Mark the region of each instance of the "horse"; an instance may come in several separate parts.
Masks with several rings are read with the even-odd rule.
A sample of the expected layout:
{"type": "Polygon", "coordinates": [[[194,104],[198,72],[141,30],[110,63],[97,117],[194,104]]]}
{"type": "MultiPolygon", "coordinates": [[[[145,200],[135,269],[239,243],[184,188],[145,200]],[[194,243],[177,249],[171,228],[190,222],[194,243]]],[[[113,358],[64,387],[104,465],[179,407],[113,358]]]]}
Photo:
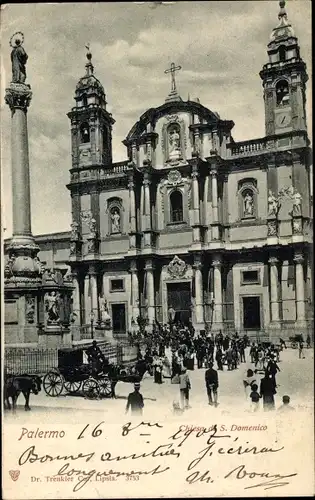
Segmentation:
{"type": "Polygon", "coordinates": [[[116,399],[115,387],[119,381],[132,383],[139,382],[142,380],[145,373],[147,370],[152,376],[152,366],[144,360],[140,358],[137,363],[128,370],[127,370],[116,365],[110,364],[107,366],[106,373],[110,379],[111,383],[111,397],[116,399]]]}
{"type": "Polygon", "coordinates": [[[39,376],[35,375],[21,374],[23,375],[6,375],[4,381],[4,400],[5,406],[9,409],[11,409],[11,405],[9,400],[11,397],[12,403],[12,408],[14,412],[16,408],[16,403],[19,396],[22,391],[25,399],[25,411],[29,411],[31,409],[29,405],[29,400],[31,392],[36,395],[41,391],[41,387],[42,381],[39,376]]]}

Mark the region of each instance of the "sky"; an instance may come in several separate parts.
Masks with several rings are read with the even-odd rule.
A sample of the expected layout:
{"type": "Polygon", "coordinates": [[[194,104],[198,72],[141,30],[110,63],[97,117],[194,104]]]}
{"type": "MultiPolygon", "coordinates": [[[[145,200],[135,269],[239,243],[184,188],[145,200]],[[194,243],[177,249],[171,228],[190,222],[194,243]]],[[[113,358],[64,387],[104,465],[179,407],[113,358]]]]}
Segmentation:
{"type": "MultiPolygon", "coordinates": [[[[221,1],[187,1],[171,2],[156,6],[151,2],[105,3],[25,4],[5,5],[1,10],[2,45],[1,74],[1,108],[2,120],[1,135],[2,215],[5,237],[12,236],[12,202],[10,140],[11,129],[9,108],[4,102],[4,91],[11,79],[10,36],[19,30],[25,34],[24,47],[29,57],[27,64],[27,83],[32,86],[33,97],[28,113],[28,125],[30,164],[32,229],[33,235],[70,230],[71,216],[70,194],[66,187],[71,166],[70,143],[70,122],[66,115],[73,105],[76,82],[85,74],[86,53],[85,44],[90,44],[96,76],[104,85],[109,109],[116,121],[113,130],[113,161],[126,160],[126,150],[122,142],[141,114],[151,107],[157,107],[163,103],[170,90],[170,77],[163,72],[173,61],[183,69],[176,74],[178,92],[184,100],[198,97],[203,105],[219,113],[221,118],[235,121],[233,136],[236,141],[264,137],[264,108],[262,88],[259,72],[267,61],[266,47],[272,30],[278,23],[279,2],[261,0],[221,1]]],[[[311,2],[307,0],[289,0],[286,4],[288,17],[299,39],[301,54],[308,67],[309,77],[311,69],[311,2]]],[[[309,79],[307,96],[308,120],[309,130],[311,125],[311,83],[309,79]]]]}

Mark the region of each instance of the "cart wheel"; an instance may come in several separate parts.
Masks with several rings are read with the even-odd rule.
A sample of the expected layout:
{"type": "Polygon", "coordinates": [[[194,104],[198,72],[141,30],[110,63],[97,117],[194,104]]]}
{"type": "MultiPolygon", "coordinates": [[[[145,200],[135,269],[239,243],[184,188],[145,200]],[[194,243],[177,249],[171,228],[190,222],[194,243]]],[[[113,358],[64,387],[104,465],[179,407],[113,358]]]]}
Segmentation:
{"type": "Polygon", "coordinates": [[[82,389],[85,397],[89,399],[96,399],[99,397],[100,393],[100,388],[99,384],[95,379],[91,378],[88,378],[83,384],[83,385],[82,389]]]}
{"type": "Polygon", "coordinates": [[[74,382],[65,381],[64,385],[65,389],[68,393],[74,393],[78,392],[81,387],[81,382],[73,381],[74,382]]]}
{"type": "Polygon", "coordinates": [[[111,382],[109,378],[103,378],[98,381],[100,388],[100,393],[101,397],[110,397],[112,393],[111,382]]]}
{"type": "Polygon", "coordinates": [[[298,345],[297,342],[292,342],[291,344],[291,348],[294,349],[296,349],[298,345]]]}
{"type": "Polygon", "coordinates": [[[59,396],[61,394],[64,387],[64,378],[59,372],[55,371],[54,372],[50,372],[46,373],[43,379],[43,386],[44,390],[48,396],[55,397],[59,396]]]}

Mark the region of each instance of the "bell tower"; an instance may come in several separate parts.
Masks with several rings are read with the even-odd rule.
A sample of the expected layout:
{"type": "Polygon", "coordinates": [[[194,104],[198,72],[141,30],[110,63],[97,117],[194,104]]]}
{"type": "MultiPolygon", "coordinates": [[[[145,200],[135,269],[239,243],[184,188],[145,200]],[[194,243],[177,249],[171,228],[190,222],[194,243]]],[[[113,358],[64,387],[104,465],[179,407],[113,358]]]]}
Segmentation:
{"type": "Polygon", "coordinates": [[[72,169],[78,169],[96,166],[105,166],[111,164],[112,160],[112,126],[115,122],[111,115],[106,109],[106,97],[104,89],[101,83],[94,75],[94,67],[92,63],[92,55],[88,46],[85,46],[88,50],[87,54],[86,72],[84,76],[78,81],[75,92],[75,97],[76,104],[67,115],[71,121],[72,163],[72,169]]]}
{"type": "Polygon", "coordinates": [[[285,9],[285,0],[279,1],[280,9],[278,16],[279,22],[277,26],[273,29],[267,48],[267,53],[269,58],[269,62],[263,66],[260,76],[263,82],[265,109],[265,131],[266,135],[280,134],[296,130],[307,130],[305,104],[306,106],[306,83],[308,79],[305,62],[301,59],[298,40],[290,23],[288,22],[287,13],[285,9]]]}

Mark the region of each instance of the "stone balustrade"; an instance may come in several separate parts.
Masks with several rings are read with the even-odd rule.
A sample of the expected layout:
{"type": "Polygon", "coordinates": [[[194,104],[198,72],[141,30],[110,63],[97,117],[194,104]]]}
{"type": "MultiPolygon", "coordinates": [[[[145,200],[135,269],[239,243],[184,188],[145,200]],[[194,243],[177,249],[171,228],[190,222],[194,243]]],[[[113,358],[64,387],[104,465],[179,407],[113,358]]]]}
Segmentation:
{"type": "Polygon", "coordinates": [[[260,155],[262,151],[267,149],[267,142],[265,138],[260,139],[256,139],[247,141],[239,142],[227,145],[228,153],[229,156],[234,156],[251,155],[256,153],[260,155]]]}

